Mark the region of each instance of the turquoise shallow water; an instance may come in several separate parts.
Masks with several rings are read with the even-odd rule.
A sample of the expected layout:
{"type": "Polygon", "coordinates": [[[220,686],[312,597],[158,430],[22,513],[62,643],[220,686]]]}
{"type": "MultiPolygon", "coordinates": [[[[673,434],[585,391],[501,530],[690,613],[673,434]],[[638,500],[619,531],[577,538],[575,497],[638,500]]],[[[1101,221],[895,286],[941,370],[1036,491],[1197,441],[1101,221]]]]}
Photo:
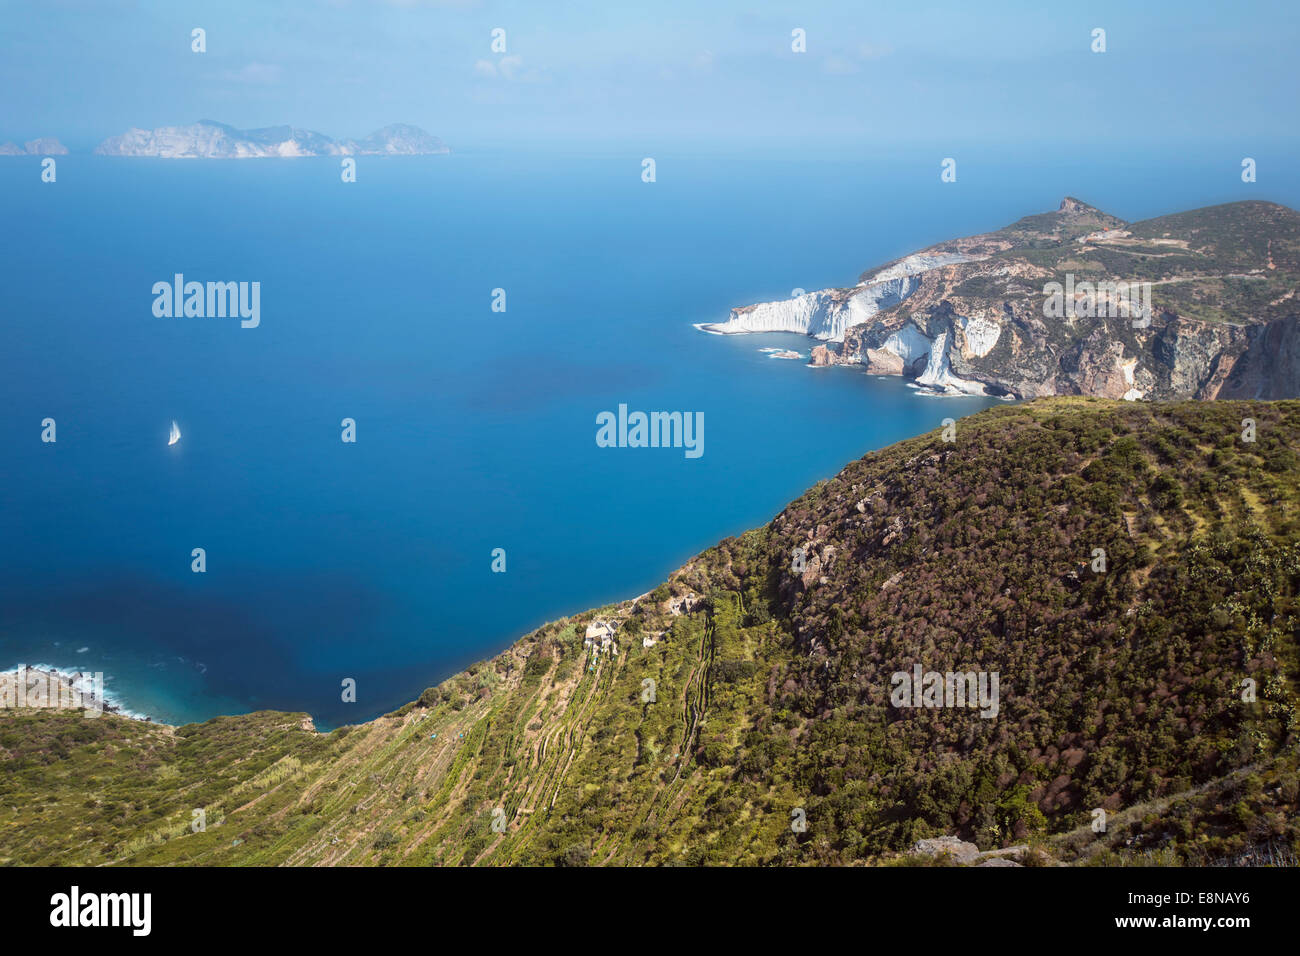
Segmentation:
{"type": "Polygon", "coordinates": [[[806,355],[813,341],[791,335],[706,336],[691,324],[724,319],[730,306],[853,281],[860,271],[941,239],[995,228],[1074,194],[1129,219],[1245,196],[1208,149],[1177,174],[1127,156],[1107,167],[1025,156],[966,162],[960,190],[942,191],[935,170],[913,158],[854,160],[659,156],[657,183],[640,182],[640,157],[476,154],[362,161],[357,184],[342,185],[334,160],[196,162],[64,157],[51,187],[28,159],[0,161],[0,211],[19,237],[0,266],[6,305],[0,368],[0,667],[23,661],[105,672],[108,689],[129,707],[174,722],[257,708],[307,709],[325,726],[378,715],[547,620],[650,589],[693,553],[771,518],[788,501],[856,456],[991,404],[986,400],[921,398],[898,381],[768,358],[760,347],[791,347],[806,355]],[[156,319],[151,286],[179,272],[191,279],[261,282],[261,326],[242,330],[235,319],[156,319]],[[633,409],[704,413],[704,454],[596,446],[596,416],[623,403],[633,409]],[[357,680],[358,703],[341,703],[340,681],[357,680]],[[356,419],[357,443],[339,441],[343,417],[356,419]],[[43,418],[57,420],[57,443],[39,441],[43,418]],[[191,573],[191,550],[205,548],[207,573],[191,573]],[[507,572],[492,574],[492,549],[505,548],[507,572]],[[490,310],[495,288],[506,289],[506,312],[490,310]],[[178,446],[165,445],[173,418],[184,433],[178,446]]]}

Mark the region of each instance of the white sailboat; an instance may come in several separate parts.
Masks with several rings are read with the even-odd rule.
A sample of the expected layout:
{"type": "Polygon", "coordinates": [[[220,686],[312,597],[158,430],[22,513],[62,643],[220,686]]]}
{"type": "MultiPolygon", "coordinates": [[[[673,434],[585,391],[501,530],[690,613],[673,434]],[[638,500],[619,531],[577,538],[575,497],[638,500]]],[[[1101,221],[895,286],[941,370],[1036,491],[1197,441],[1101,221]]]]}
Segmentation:
{"type": "Polygon", "coordinates": [[[171,426],[168,444],[170,446],[175,444],[180,440],[181,434],[177,423],[173,420],[171,426]]]}

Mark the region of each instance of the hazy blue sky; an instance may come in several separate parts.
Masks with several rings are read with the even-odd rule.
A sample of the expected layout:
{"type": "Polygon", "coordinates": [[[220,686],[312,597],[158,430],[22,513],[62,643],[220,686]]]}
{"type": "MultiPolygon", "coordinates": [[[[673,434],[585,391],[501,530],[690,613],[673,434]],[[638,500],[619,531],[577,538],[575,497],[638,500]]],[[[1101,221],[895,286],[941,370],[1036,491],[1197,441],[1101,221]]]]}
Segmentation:
{"type": "Polygon", "coordinates": [[[1218,138],[1248,150],[1255,139],[1292,139],[1298,126],[1296,66],[1300,15],[1294,0],[1273,2],[923,3],[588,0],[501,2],[394,0],[200,0],[0,0],[0,139],[59,135],[69,146],[85,148],[132,125],[150,127],[213,118],[244,127],[290,123],[337,136],[359,136],[391,121],[415,122],[461,149],[515,142],[627,143],[648,148],[707,142],[744,147],[774,145],[839,152],[877,143],[937,143],[989,140],[1059,144],[1063,150],[1121,149],[1142,142],[1218,138]],[[208,53],[190,52],[190,30],[207,30],[208,53]],[[490,52],[490,30],[507,30],[507,54],[490,52]],[[1091,53],[1091,30],[1106,29],[1108,53],[1091,53]],[[807,53],[791,52],[791,30],[806,30],[807,53]]]}

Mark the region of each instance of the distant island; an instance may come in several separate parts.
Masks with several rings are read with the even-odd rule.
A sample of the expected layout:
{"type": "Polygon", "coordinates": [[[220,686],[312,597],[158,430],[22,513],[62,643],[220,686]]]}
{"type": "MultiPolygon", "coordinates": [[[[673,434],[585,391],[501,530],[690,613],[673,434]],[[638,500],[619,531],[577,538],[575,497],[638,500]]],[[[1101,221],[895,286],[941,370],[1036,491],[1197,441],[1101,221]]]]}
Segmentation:
{"type": "Polygon", "coordinates": [[[0,145],[0,156],[65,155],[70,151],[56,138],[52,137],[41,137],[24,143],[22,146],[12,142],[5,142],[0,145]]]}
{"type": "Polygon", "coordinates": [[[733,308],[726,322],[699,324],[710,333],[797,332],[823,341],[812,349],[811,365],[860,365],[873,374],[902,376],[931,393],[995,395],[1023,399],[1064,394],[1130,399],[1276,399],[1300,396],[1300,213],[1283,205],[1258,201],[1237,202],[1128,223],[1068,196],[1055,211],[1029,216],[995,232],[946,241],[862,273],[856,285],[799,294],[788,299],[733,308]]]}
{"type": "Polygon", "coordinates": [[[97,155],[139,157],[219,159],[331,156],[435,155],[450,153],[449,148],[438,138],[417,127],[406,124],[390,124],[360,140],[336,140],[317,132],[285,125],[251,130],[241,130],[226,124],[204,120],[190,125],[162,127],[151,130],[132,128],[120,135],[108,138],[94,150],[97,155]]]}

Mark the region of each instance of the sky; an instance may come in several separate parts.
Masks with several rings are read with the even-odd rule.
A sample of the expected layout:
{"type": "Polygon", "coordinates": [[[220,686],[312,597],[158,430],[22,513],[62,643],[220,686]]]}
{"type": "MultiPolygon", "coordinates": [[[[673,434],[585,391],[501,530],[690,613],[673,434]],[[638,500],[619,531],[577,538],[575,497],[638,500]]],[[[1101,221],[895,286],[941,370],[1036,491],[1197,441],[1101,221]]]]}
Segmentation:
{"type": "Polygon", "coordinates": [[[393,121],[417,124],[460,150],[506,146],[764,149],[837,153],[947,142],[1058,143],[1064,151],[1123,148],[1124,144],[1221,138],[1247,156],[1260,140],[1290,143],[1300,130],[1295,61],[1300,39],[1300,7],[1292,0],[1273,2],[925,3],[591,0],[500,2],[462,0],[0,0],[0,141],[57,136],[75,152],[134,126],[149,128],[213,119],[242,128],[289,124],[340,137],[359,137],[393,121]],[[191,30],[206,30],[206,53],[191,51],[191,30]],[[505,52],[492,51],[492,30],[505,30],[505,52]],[[1097,28],[1105,30],[1106,53],[1091,51],[1097,28]],[[793,51],[795,29],[805,31],[806,51],[793,51]]]}

